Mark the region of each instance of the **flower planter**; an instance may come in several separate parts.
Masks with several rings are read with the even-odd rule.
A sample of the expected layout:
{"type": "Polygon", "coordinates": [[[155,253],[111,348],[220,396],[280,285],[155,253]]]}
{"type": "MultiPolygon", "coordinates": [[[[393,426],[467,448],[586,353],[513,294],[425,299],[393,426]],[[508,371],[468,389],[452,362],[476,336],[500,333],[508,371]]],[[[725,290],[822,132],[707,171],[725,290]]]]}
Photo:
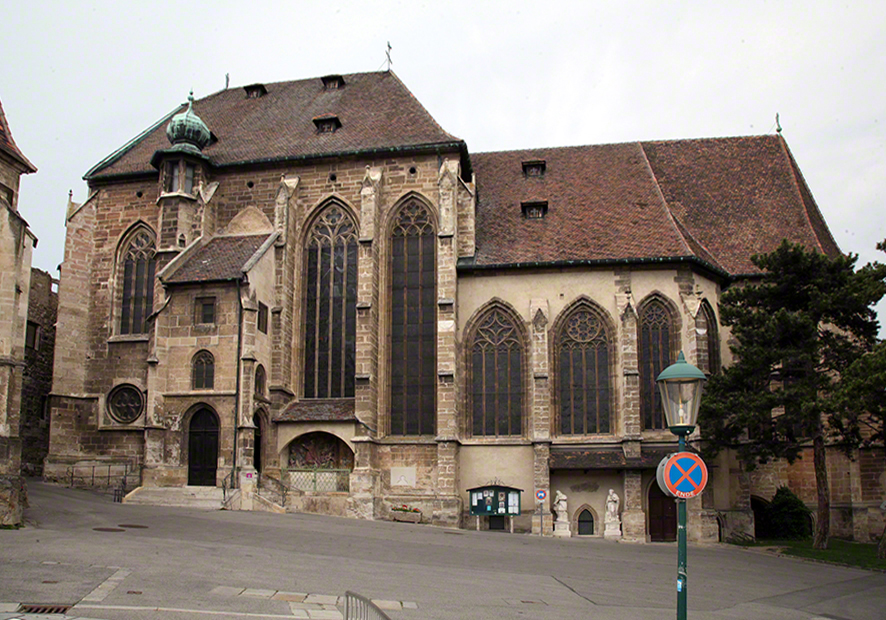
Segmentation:
{"type": "Polygon", "coordinates": [[[395,521],[415,523],[421,523],[421,513],[419,512],[392,511],[393,519],[395,521]]]}

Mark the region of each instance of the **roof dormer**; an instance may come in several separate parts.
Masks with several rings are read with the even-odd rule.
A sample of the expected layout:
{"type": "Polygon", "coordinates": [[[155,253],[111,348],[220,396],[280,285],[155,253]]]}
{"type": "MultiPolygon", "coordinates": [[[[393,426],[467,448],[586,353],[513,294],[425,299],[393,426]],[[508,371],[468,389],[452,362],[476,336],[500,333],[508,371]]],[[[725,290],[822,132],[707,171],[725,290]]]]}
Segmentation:
{"type": "Polygon", "coordinates": [[[545,160],[530,160],[528,161],[522,161],[522,167],[523,173],[525,177],[534,178],[540,178],[544,176],[546,169],[546,164],[545,160]]]}
{"type": "Polygon", "coordinates": [[[548,211],[548,201],[532,201],[530,202],[521,202],[521,208],[524,219],[543,219],[548,211]]]}
{"type": "Polygon", "coordinates": [[[340,75],[328,75],[321,78],[323,84],[324,90],[338,90],[344,87],[345,83],[344,78],[340,75]]]}
{"type": "Polygon", "coordinates": [[[312,120],[317,129],[318,133],[333,133],[343,126],[336,114],[328,113],[314,117],[312,120]]]}
{"type": "Polygon", "coordinates": [[[256,84],[248,85],[243,87],[246,94],[246,98],[250,99],[254,99],[259,98],[267,94],[267,89],[263,84],[257,83],[256,84]]]}

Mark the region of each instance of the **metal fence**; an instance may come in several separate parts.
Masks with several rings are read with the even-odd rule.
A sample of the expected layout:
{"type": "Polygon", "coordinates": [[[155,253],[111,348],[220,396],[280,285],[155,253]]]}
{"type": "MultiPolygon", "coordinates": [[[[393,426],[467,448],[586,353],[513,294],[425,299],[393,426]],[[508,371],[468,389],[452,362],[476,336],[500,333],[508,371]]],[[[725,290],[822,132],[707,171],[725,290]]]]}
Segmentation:
{"type": "Polygon", "coordinates": [[[120,488],[125,492],[141,485],[141,468],[130,464],[116,464],[73,465],[68,467],[66,481],[70,487],[120,488]]]}
{"type": "Polygon", "coordinates": [[[293,489],[308,492],[349,492],[349,485],[350,469],[314,469],[302,468],[302,469],[288,469],[290,485],[293,489]]]}
{"type": "Polygon", "coordinates": [[[344,596],[344,620],[390,620],[390,618],[369,599],[363,596],[353,592],[347,591],[344,596]]]}

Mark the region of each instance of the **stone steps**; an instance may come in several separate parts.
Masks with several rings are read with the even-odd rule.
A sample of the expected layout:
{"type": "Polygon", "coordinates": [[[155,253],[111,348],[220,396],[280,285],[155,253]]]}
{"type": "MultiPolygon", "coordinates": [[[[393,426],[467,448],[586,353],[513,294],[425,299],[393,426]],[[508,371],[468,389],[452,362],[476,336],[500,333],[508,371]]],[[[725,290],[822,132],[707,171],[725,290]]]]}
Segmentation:
{"type": "Polygon", "coordinates": [[[219,510],[223,509],[224,493],[221,487],[196,486],[174,487],[146,487],[142,486],[135,489],[126,495],[123,499],[123,503],[194,508],[208,510],[219,510]]]}

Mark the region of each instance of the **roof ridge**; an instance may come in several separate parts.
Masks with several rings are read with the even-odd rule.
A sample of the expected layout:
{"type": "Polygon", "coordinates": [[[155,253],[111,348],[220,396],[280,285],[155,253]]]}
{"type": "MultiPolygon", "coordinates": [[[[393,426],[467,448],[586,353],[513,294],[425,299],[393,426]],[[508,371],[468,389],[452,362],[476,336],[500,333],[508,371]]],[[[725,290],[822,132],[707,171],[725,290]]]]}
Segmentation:
{"type": "Polygon", "coordinates": [[[660,199],[666,214],[684,247],[691,255],[697,255],[687,241],[681,230],[676,218],[672,212],[661,188],[654,170],[651,165],[642,142],[637,142],[636,144],[643,158],[647,170],[651,178],[657,194],[660,199]]]}
{"type": "Polygon", "coordinates": [[[553,150],[581,149],[597,147],[608,147],[625,146],[635,144],[667,144],[701,142],[723,142],[733,140],[743,140],[751,138],[773,138],[768,134],[750,134],[752,135],[693,138],[678,138],[658,140],[628,140],[620,142],[613,142],[556,146],[548,146],[512,149],[505,149],[485,151],[475,151],[471,155],[499,154],[553,150]]]}

